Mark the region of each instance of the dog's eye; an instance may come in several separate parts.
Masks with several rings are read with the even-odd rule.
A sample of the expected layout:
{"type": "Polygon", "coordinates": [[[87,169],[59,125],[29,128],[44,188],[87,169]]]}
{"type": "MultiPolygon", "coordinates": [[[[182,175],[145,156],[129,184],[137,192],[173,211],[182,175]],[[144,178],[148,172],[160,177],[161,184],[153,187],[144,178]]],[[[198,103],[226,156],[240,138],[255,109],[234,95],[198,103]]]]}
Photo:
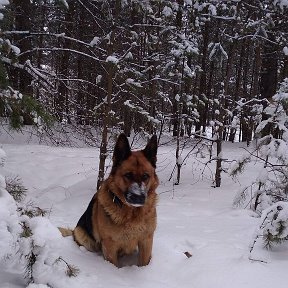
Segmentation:
{"type": "Polygon", "coordinates": [[[129,180],[131,181],[135,178],[134,177],[132,172],[127,172],[129,173],[124,174],[124,177],[129,180]]]}
{"type": "Polygon", "coordinates": [[[142,181],[145,181],[149,179],[150,177],[148,173],[144,173],[142,176],[142,181]]]}

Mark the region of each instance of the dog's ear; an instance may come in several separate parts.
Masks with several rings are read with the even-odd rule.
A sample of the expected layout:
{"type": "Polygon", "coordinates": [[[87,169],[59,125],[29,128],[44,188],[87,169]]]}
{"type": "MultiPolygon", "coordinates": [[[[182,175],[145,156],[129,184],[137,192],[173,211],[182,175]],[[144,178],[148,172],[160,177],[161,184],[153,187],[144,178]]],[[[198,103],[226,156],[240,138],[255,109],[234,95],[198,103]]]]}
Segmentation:
{"type": "Polygon", "coordinates": [[[144,154],[146,158],[147,158],[154,168],[156,168],[157,154],[157,147],[158,149],[157,140],[157,136],[155,135],[153,135],[143,151],[144,154]]]}
{"type": "Polygon", "coordinates": [[[118,166],[131,155],[131,150],[129,142],[125,134],[123,133],[121,134],[120,134],[116,142],[113,155],[113,166],[116,167],[118,166]]]}

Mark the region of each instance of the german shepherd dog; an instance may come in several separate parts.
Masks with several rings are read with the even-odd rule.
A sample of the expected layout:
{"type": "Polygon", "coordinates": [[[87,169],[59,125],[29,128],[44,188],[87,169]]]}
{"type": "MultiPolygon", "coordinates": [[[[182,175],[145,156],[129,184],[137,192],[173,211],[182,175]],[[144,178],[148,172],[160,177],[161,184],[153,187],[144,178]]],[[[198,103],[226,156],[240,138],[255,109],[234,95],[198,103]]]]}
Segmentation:
{"type": "Polygon", "coordinates": [[[157,139],[156,135],[152,136],[145,149],[137,151],[131,151],[128,140],[124,134],[120,134],[115,145],[113,156],[113,164],[111,172],[108,178],[104,181],[99,189],[90,202],[87,209],[82,216],[73,232],[63,228],[59,228],[64,237],[73,234],[74,239],[79,245],[83,246],[90,251],[102,251],[104,258],[119,267],[118,257],[127,254],[131,254],[138,250],[138,266],[144,266],[150,263],[153,241],[153,235],[156,228],[156,206],[157,198],[156,189],[159,183],[155,170],[156,166],[157,144],[157,139]]]}

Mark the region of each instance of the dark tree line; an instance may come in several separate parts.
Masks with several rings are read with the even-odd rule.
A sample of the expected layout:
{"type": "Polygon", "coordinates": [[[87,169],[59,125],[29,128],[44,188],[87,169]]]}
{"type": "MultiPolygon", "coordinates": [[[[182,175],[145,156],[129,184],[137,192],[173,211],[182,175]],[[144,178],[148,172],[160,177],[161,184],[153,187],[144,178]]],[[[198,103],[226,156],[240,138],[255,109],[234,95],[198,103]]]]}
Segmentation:
{"type": "Polygon", "coordinates": [[[280,1],[105,1],[93,1],[11,0],[5,11],[6,16],[2,22],[2,38],[7,47],[1,47],[7,55],[1,54],[12,87],[37,99],[45,105],[58,121],[74,124],[97,126],[106,124],[110,127],[119,126],[129,135],[132,129],[137,131],[142,130],[150,133],[159,128],[161,121],[169,123],[175,137],[179,126],[181,135],[191,135],[191,130],[204,132],[211,121],[224,123],[223,138],[231,136],[230,127],[234,116],[239,116],[244,142],[249,136],[253,114],[251,107],[256,99],[270,99],[276,92],[277,84],[287,77],[287,56],[283,51],[287,42],[287,7],[282,7],[280,1]],[[7,59],[16,57],[20,66],[7,65],[7,59]],[[9,45],[16,45],[20,50],[18,56],[9,45]],[[179,103],[181,107],[181,117],[179,117],[179,103]]]}
{"type": "MultiPolygon", "coordinates": [[[[279,0],[249,1],[194,1],[190,0],[164,1],[117,0],[113,1],[73,0],[11,0],[3,12],[5,16],[1,22],[1,89],[9,85],[27,97],[37,100],[53,118],[55,122],[79,128],[93,136],[93,130],[98,129],[102,132],[101,151],[103,164],[107,154],[107,140],[113,130],[122,130],[128,135],[133,131],[151,133],[168,130],[176,137],[205,134],[207,127],[212,127],[217,143],[217,149],[220,156],[222,140],[235,141],[236,131],[240,131],[238,140],[250,142],[255,128],[263,111],[278,88],[278,84],[288,77],[287,27],[288,17],[286,2],[279,0]]],[[[32,124],[36,117],[23,113],[22,124],[32,124]]],[[[6,117],[9,111],[1,107],[1,114],[6,117]]],[[[99,169],[104,176],[104,163],[99,169]]]]}

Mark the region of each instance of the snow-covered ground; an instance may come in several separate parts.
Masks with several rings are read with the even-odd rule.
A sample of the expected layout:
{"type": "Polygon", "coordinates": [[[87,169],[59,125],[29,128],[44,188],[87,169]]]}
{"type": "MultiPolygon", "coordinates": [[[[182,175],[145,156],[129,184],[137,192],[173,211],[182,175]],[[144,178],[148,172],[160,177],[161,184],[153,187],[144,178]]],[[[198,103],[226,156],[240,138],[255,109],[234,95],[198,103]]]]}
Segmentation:
{"type": "MultiPolygon", "coordinates": [[[[123,260],[126,266],[119,269],[107,262],[100,256],[80,248],[73,242],[72,237],[63,238],[47,224],[47,231],[52,231],[52,235],[47,235],[42,231],[38,231],[51,251],[81,269],[79,274],[76,278],[61,277],[46,270],[38,272],[40,278],[45,279],[54,287],[70,288],[75,287],[87,288],[94,287],[132,287],[159,288],[163,287],[216,288],[273,287],[286,288],[288,284],[287,268],[288,264],[288,245],[284,244],[268,252],[258,244],[252,256],[267,263],[249,260],[249,246],[253,240],[253,234],[260,220],[252,211],[232,208],[233,198],[238,190],[257,176],[258,168],[255,163],[251,163],[246,171],[236,180],[231,179],[227,174],[223,174],[222,184],[221,188],[213,188],[211,178],[215,164],[210,165],[212,172],[206,167],[203,173],[203,166],[199,161],[204,163],[209,158],[191,156],[182,170],[181,183],[176,186],[168,179],[175,163],[173,146],[164,145],[159,148],[157,170],[161,182],[158,191],[159,197],[158,208],[158,225],[155,233],[152,262],[148,266],[140,268],[131,264],[135,263],[135,257],[129,257],[123,260]],[[190,258],[186,257],[185,252],[192,254],[190,258]]],[[[7,155],[5,174],[12,176],[18,175],[29,190],[26,201],[31,200],[38,206],[50,210],[48,217],[54,226],[73,227],[86,208],[95,191],[99,151],[95,148],[67,148],[53,147],[31,144],[13,144],[5,140],[2,146],[7,155]]],[[[0,287],[26,287],[18,261],[5,260],[0,266],[0,287]]],[[[225,143],[223,151],[225,158],[232,160],[239,158],[244,151],[238,147],[242,144],[225,143]]],[[[30,287],[48,287],[39,285],[30,285],[30,287]]]]}

